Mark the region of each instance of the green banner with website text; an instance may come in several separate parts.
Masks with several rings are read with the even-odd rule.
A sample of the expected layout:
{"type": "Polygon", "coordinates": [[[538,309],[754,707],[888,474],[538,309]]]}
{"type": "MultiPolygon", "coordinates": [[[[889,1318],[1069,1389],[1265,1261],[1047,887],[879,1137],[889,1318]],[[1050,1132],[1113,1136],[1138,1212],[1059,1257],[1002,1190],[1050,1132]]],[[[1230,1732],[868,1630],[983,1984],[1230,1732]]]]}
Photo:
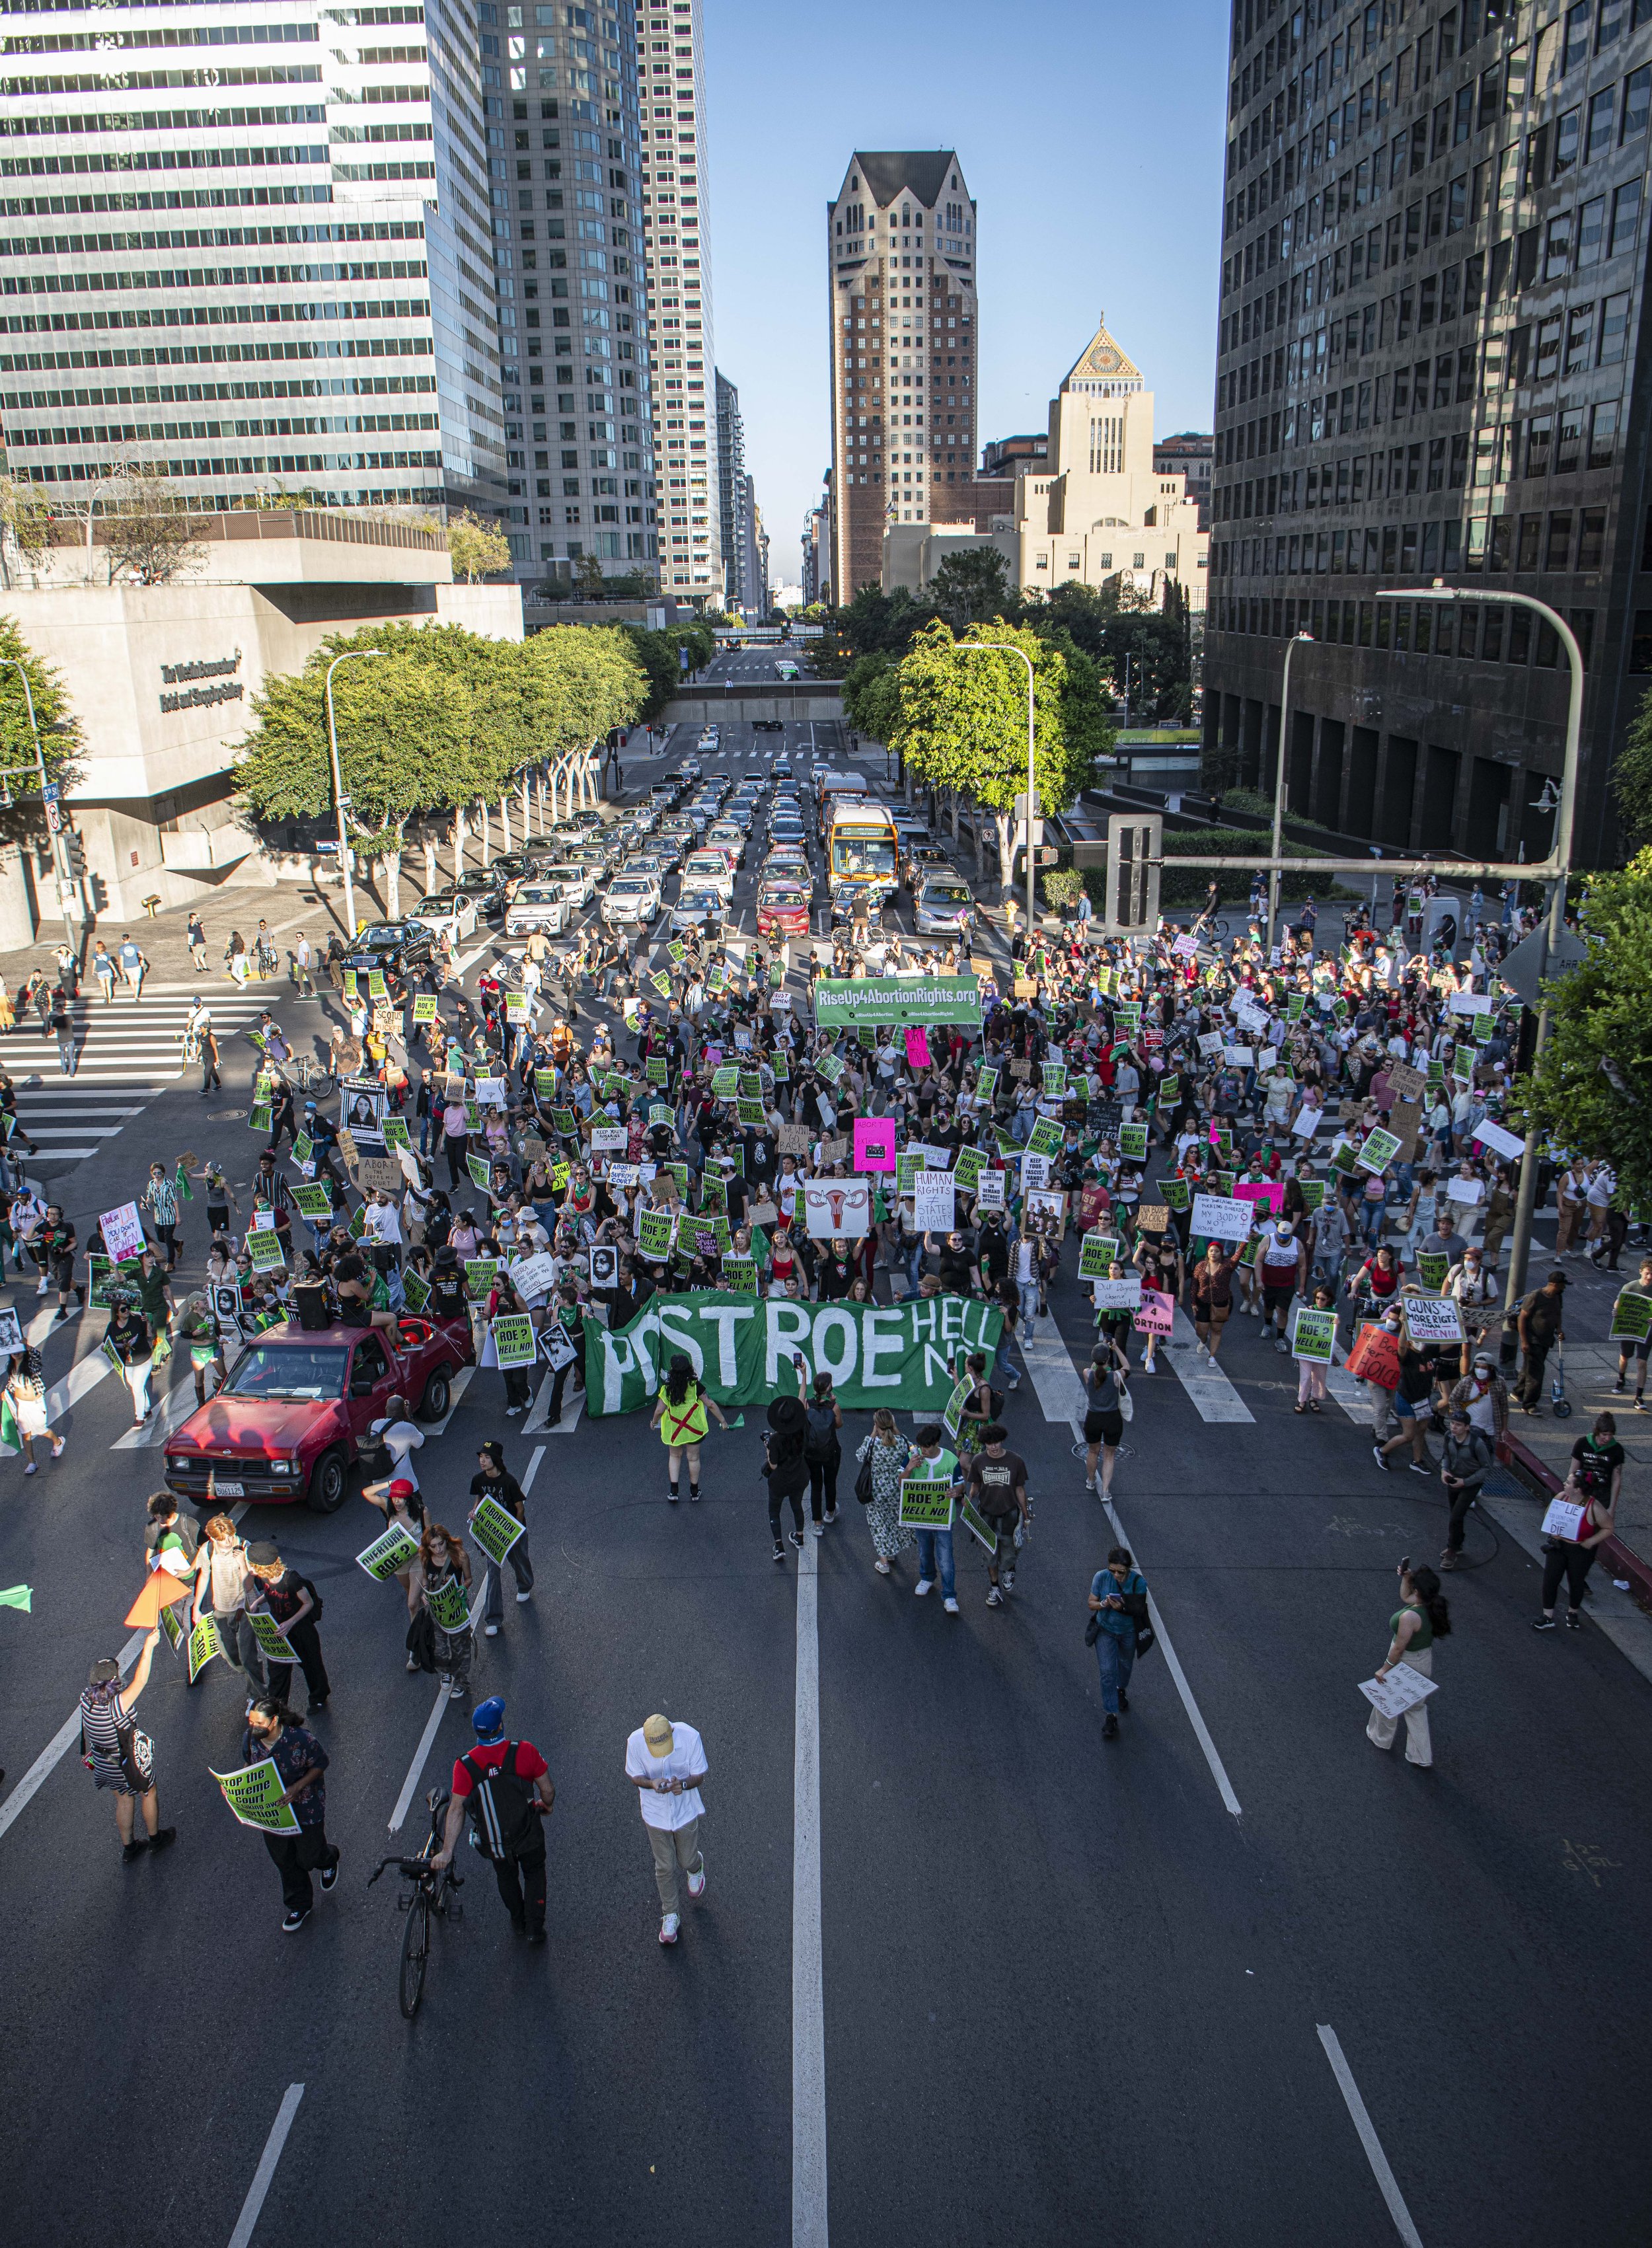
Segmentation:
{"type": "Polygon", "coordinates": [[[912,1025],[963,1025],[978,1028],[981,1016],[979,985],[974,977],[931,977],[822,979],[814,987],[812,1000],[816,1022],[821,1027],[852,1028],[860,1024],[912,1025]]]}
{"type": "Polygon", "coordinates": [[[634,1411],[651,1403],[673,1354],[685,1353],[707,1393],[723,1405],[765,1406],[777,1396],[798,1395],[793,1354],[802,1354],[808,1381],[819,1371],[830,1372],[840,1403],[847,1410],[889,1408],[942,1416],[956,1388],[947,1363],[976,1351],[995,1354],[1004,1321],[1000,1311],[982,1302],[953,1295],[889,1306],[804,1302],[785,1298],[758,1299],[731,1292],[698,1291],[653,1297],[638,1316],[615,1333],[587,1321],[586,1339],[586,1408],[593,1417],[634,1411]]]}

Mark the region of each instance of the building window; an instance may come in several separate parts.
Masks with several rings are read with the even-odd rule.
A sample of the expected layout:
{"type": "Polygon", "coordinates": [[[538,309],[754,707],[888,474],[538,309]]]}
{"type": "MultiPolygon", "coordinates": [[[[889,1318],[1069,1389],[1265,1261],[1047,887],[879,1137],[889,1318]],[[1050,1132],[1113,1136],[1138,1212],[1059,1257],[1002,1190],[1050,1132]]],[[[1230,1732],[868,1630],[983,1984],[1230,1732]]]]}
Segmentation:
{"type": "Polygon", "coordinates": [[[1615,257],[1634,248],[1642,195],[1642,182],[1637,178],[1619,188],[1614,195],[1612,229],[1608,255],[1615,257]]]}
{"type": "Polygon", "coordinates": [[[1607,298],[1603,304],[1598,364],[1602,366],[1621,362],[1625,355],[1630,293],[1626,291],[1607,298]]]}

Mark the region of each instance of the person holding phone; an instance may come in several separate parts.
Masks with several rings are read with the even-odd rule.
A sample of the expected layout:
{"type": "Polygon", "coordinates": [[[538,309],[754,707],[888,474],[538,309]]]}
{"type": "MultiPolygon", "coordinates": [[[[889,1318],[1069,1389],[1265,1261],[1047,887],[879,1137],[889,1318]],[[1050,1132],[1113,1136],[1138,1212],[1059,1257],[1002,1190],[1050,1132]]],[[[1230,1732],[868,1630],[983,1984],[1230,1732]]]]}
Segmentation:
{"type": "Polygon", "coordinates": [[[676,1943],[681,1925],[681,1902],[677,1877],[680,1870],[685,1877],[689,1900],[698,1902],[705,1892],[706,1873],[697,1836],[704,1806],[699,1790],[709,1774],[702,1736],[691,1724],[655,1713],[627,1737],[626,1775],[639,1793],[641,1813],[651,1845],[661,1912],[658,1940],[662,1947],[676,1943]]]}

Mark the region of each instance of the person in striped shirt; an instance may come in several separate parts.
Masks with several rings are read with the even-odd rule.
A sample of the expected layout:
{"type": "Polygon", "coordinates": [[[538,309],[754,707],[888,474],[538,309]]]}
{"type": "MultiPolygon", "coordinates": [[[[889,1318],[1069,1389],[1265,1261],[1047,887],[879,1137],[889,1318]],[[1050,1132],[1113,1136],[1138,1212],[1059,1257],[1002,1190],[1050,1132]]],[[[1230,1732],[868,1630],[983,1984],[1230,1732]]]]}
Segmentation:
{"type": "Polygon", "coordinates": [[[174,1182],[168,1178],[162,1164],[157,1161],[150,1165],[150,1177],[141,1201],[153,1220],[156,1233],[166,1251],[168,1271],[175,1269],[182,1252],[175,1236],[178,1218],[178,1194],[174,1182]]]}

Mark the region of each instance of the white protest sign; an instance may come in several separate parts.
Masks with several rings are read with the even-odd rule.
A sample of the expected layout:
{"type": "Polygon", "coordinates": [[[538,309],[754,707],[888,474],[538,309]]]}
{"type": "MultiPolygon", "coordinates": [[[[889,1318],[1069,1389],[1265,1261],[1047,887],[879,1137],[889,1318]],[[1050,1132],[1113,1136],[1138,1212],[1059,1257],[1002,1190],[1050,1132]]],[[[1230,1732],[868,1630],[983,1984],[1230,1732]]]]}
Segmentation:
{"type": "Polygon", "coordinates": [[[1409,1340],[1416,1344],[1441,1343],[1460,1343],[1463,1339],[1459,1306],[1454,1299],[1405,1296],[1402,1299],[1402,1308],[1409,1340]]]}
{"type": "Polygon", "coordinates": [[[1588,1511],[1587,1504],[1570,1501],[1556,1496],[1550,1503],[1540,1525],[1542,1535],[1576,1544],[1584,1533],[1585,1518],[1588,1511]]]}
{"type": "Polygon", "coordinates": [[[1092,1285],[1094,1303],[1097,1310],[1137,1310],[1141,1301],[1141,1275],[1131,1276],[1095,1280],[1092,1285]]]}
{"type": "Polygon", "coordinates": [[[857,1238],[870,1231],[870,1182],[847,1179],[840,1181],[807,1182],[804,1189],[805,1230],[811,1239],[857,1238]]]}
{"type": "Polygon", "coordinates": [[[477,1078],[476,1086],[476,1100],[478,1106],[490,1105],[504,1108],[507,1104],[507,1081],[501,1078],[477,1078]]]}
{"type": "Polygon", "coordinates": [[[925,1170],[918,1172],[914,1183],[914,1216],[915,1227],[926,1232],[949,1232],[956,1223],[956,1184],[950,1174],[925,1170]]]}
{"type": "Polygon", "coordinates": [[[114,1264],[141,1256],[146,1244],[138,1204],[134,1200],[102,1214],[99,1223],[106,1251],[114,1264]]]}
{"type": "Polygon", "coordinates": [[[1043,1191],[1049,1188],[1052,1174],[1052,1162],[1050,1157],[1027,1151],[1022,1156],[1022,1184],[1024,1191],[1043,1191]]]}
{"type": "Polygon", "coordinates": [[[1313,1137],[1325,1113],[1321,1107],[1305,1107],[1300,1111],[1292,1125],[1292,1134],[1305,1140],[1313,1137]]]}
{"type": "Polygon", "coordinates": [[[1525,1141],[1512,1132],[1489,1119],[1483,1119],[1473,1129],[1473,1138],[1509,1160],[1518,1159],[1525,1154],[1525,1141]]]}
{"type": "Polygon", "coordinates": [[[1489,995],[1467,992],[1453,992],[1449,998],[1449,1012],[1469,1016],[1491,1013],[1493,1010],[1493,1001],[1489,995]]]}
{"type": "Polygon", "coordinates": [[[1250,1237],[1255,1214],[1252,1203],[1246,1200],[1201,1194],[1194,1197],[1190,1232],[1198,1237],[1230,1241],[1244,1241],[1250,1237]]]}
{"type": "Polygon", "coordinates": [[[1484,1192],[1484,1182],[1477,1178],[1464,1178],[1459,1175],[1455,1175],[1447,1182],[1447,1196],[1451,1202],[1470,1205],[1477,1204],[1483,1199],[1484,1192]]]}
{"type": "Polygon", "coordinates": [[[1000,1170],[984,1169],[978,1175],[976,1189],[977,1209],[984,1210],[990,1209],[1003,1210],[1005,1206],[1005,1174],[1000,1170]]]}
{"type": "Polygon", "coordinates": [[[510,1278],[524,1298],[531,1301],[540,1299],[548,1295],[556,1284],[556,1264],[552,1258],[545,1252],[538,1252],[514,1261],[508,1268],[510,1278]]]}
{"type": "Polygon", "coordinates": [[[628,1130],[624,1126],[605,1126],[593,1128],[590,1135],[589,1144],[593,1153],[609,1153],[625,1148],[628,1144],[628,1130]]]}
{"type": "Polygon", "coordinates": [[[1396,1720],[1436,1689],[1436,1683],[1409,1664],[1402,1662],[1382,1680],[1374,1678],[1361,1683],[1360,1690],[1381,1715],[1396,1720]]]}

